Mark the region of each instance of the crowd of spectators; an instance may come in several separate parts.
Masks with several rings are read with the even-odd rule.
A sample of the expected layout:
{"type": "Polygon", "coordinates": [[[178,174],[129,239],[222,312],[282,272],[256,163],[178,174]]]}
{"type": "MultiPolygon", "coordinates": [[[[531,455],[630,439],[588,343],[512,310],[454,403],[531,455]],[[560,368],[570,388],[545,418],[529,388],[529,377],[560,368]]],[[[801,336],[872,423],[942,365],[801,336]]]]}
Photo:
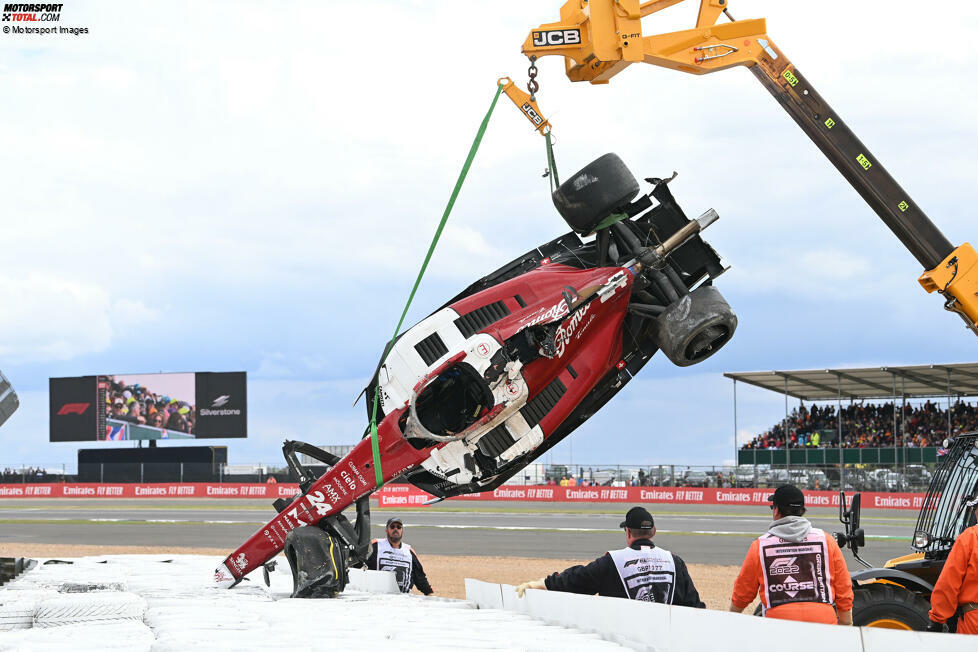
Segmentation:
{"type": "MultiPolygon", "coordinates": [[[[948,410],[929,400],[919,405],[907,404],[902,415],[900,406],[896,406],[896,441],[894,437],[894,403],[872,404],[852,404],[842,407],[842,446],[848,448],[866,448],[889,447],[906,443],[906,447],[920,447],[939,446],[948,435],[948,410]]],[[[744,446],[743,449],[780,449],[786,447],[786,424],[787,428],[787,445],[791,447],[838,447],[836,406],[832,404],[821,406],[816,404],[808,408],[803,405],[791,412],[786,422],[782,420],[744,446]]],[[[959,401],[950,407],[950,430],[952,435],[978,430],[978,406],[959,401]]]]}
{"type": "MultiPolygon", "coordinates": [[[[2,473],[2,483],[21,482],[26,479],[30,481],[43,481],[49,478],[49,474],[45,469],[38,467],[29,467],[15,468],[5,467],[2,473]]],[[[61,478],[60,474],[53,477],[61,478]]]]}
{"type": "Polygon", "coordinates": [[[193,433],[196,414],[194,406],[190,403],[177,398],[153,392],[148,388],[139,384],[126,385],[124,381],[111,379],[106,393],[107,413],[110,419],[186,433],[193,433]]]}
{"type": "MultiPolygon", "coordinates": [[[[597,486],[601,486],[601,483],[593,479],[585,478],[583,473],[578,477],[571,475],[565,475],[558,479],[554,477],[548,477],[546,484],[552,486],[573,487],[582,486],[580,487],[597,486]]],[[[610,485],[613,481],[609,479],[605,484],[610,485]]]]}
{"type": "Polygon", "coordinates": [[[658,466],[649,468],[648,472],[643,468],[624,468],[618,467],[617,472],[595,471],[593,467],[584,472],[583,466],[577,476],[570,474],[547,476],[546,484],[550,486],[575,487],[613,486],[617,487],[648,486],[715,487],[732,486],[733,476],[729,471],[725,478],[723,471],[713,467],[711,471],[701,470],[683,466],[658,466]]]}

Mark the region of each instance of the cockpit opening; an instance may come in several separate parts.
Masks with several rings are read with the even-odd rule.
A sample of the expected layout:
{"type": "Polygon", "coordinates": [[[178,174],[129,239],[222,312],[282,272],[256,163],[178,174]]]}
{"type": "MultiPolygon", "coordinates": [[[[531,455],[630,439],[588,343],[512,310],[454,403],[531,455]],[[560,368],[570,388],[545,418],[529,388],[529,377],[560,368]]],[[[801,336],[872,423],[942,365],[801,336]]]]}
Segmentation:
{"type": "Polygon", "coordinates": [[[421,425],[431,433],[441,436],[450,436],[463,431],[474,423],[484,412],[494,407],[494,398],[484,378],[470,365],[463,363],[458,363],[449,367],[425,387],[416,399],[416,412],[421,425]]]}

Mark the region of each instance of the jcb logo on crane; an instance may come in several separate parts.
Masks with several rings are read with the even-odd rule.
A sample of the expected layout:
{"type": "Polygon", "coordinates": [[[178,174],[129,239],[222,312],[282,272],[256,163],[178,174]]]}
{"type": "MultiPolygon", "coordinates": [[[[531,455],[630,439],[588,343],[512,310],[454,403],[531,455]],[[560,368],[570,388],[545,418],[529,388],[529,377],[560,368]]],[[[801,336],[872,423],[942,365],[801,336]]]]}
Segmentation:
{"type": "Polygon", "coordinates": [[[540,47],[543,46],[551,46],[581,44],[580,29],[568,29],[566,30],[533,31],[533,45],[540,47]]]}
{"type": "Polygon", "coordinates": [[[541,116],[537,113],[529,103],[524,103],[521,108],[531,120],[534,124],[539,125],[541,124],[543,120],[541,116]]]}

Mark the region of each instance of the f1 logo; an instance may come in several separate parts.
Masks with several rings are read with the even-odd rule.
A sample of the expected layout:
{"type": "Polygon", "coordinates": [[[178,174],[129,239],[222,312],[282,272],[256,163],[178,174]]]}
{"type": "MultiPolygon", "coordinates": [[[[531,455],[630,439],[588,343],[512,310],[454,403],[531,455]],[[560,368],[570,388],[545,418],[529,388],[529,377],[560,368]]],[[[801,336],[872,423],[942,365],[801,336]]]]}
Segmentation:
{"type": "Polygon", "coordinates": [[[568,29],[566,30],[557,30],[537,31],[533,32],[533,45],[540,47],[566,45],[573,45],[581,43],[580,29],[568,29]]]}
{"type": "Polygon", "coordinates": [[[65,403],[56,414],[60,416],[74,414],[83,415],[89,407],[90,403],[65,403]]]}

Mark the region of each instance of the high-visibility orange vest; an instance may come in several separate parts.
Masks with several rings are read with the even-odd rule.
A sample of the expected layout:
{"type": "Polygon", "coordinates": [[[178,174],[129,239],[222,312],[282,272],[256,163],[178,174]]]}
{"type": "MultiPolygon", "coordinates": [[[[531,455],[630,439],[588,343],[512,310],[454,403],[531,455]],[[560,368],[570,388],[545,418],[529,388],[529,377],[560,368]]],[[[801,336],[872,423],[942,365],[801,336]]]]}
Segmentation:
{"type": "Polygon", "coordinates": [[[813,527],[802,542],[791,542],[767,533],[759,538],[759,552],[761,565],[762,587],[761,599],[764,611],[781,605],[798,602],[810,602],[830,604],[834,601],[829,555],[825,532],[813,527]]]}

